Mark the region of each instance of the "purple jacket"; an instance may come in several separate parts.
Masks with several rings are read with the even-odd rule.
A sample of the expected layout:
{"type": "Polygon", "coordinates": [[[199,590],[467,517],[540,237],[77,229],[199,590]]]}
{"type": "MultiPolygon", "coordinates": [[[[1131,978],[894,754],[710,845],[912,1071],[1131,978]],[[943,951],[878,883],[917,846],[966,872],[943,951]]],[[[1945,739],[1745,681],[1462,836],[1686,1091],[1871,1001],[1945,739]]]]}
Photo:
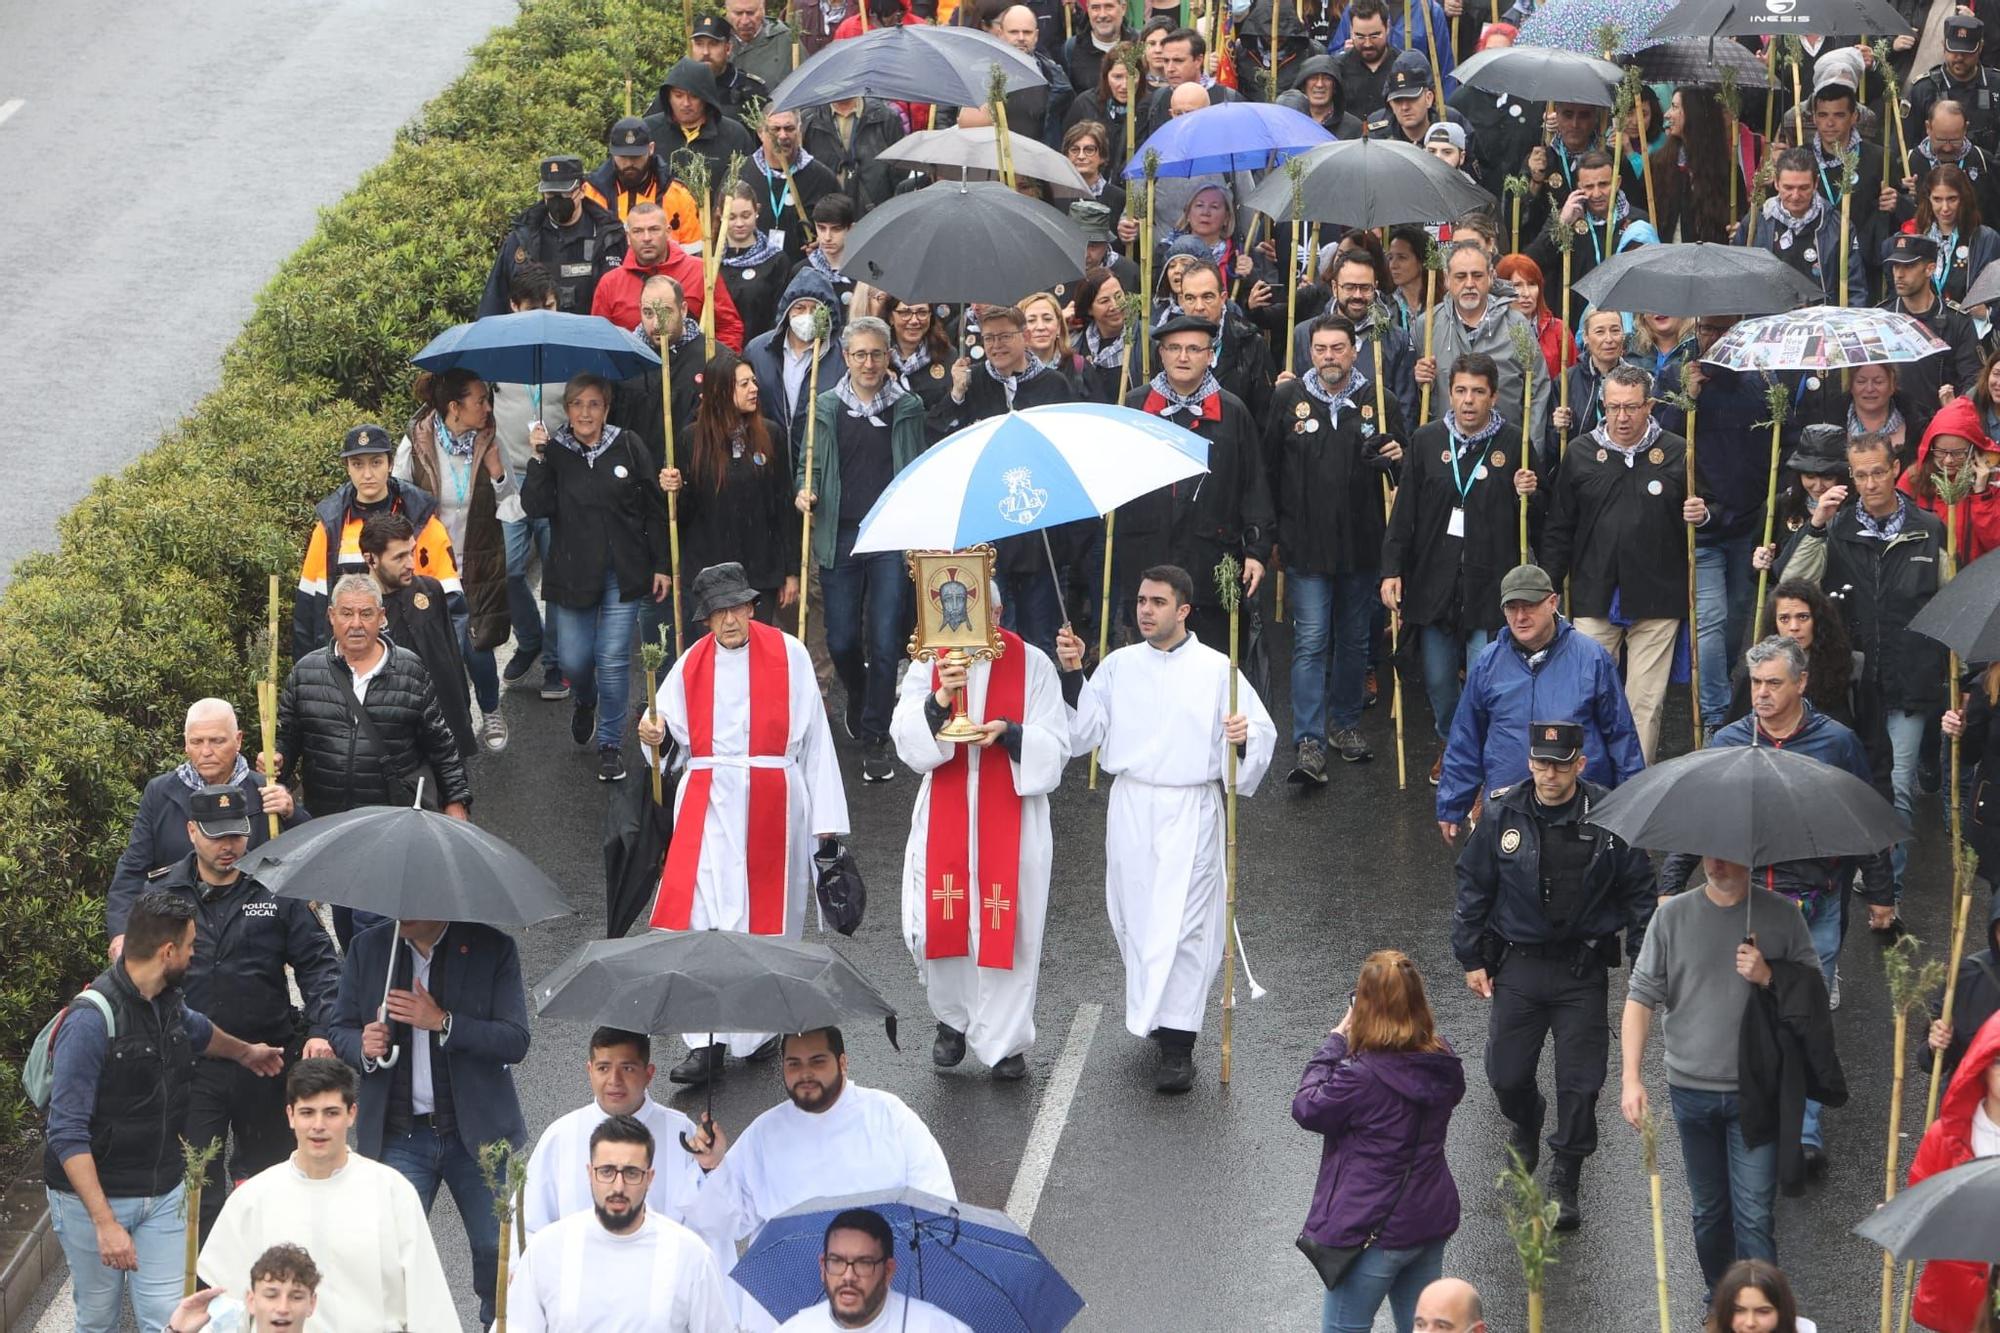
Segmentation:
{"type": "Polygon", "coordinates": [[[1291,1111],[1297,1124],[1324,1137],[1321,1165],[1304,1233],[1321,1244],[1337,1247],[1360,1245],[1379,1226],[1378,1248],[1414,1248],[1450,1237],[1460,1225],[1460,1199],[1443,1152],[1450,1114],[1465,1093],[1464,1067],[1449,1045],[1440,1053],[1372,1053],[1350,1058],[1345,1036],[1331,1034],[1304,1071],[1291,1111]],[[1415,1156],[1402,1197],[1388,1217],[1406,1161],[1415,1156]]]}

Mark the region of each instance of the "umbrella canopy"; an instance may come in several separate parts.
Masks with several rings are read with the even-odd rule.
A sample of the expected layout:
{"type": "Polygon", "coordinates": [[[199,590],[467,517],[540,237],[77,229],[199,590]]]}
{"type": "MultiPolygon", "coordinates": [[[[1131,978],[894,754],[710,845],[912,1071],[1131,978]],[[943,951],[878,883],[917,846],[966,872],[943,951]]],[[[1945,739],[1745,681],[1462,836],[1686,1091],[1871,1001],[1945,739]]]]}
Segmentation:
{"type": "Polygon", "coordinates": [[[1558,101],[1609,108],[1615,106],[1623,70],[1602,59],[1556,48],[1519,45],[1487,50],[1476,54],[1457,68],[1456,75],[1460,82],[1490,93],[1503,94],[1528,102],[1558,101]]]}
{"type": "Polygon", "coordinates": [[[1314,120],[1299,112],[1273,103],[1241,102],[1216,104],[1171,119],[1150,134],[1125,164],[1125,179],[1144,179],[1147,153],[1158,153],[1157,173],[1162,176],[1181,177],[1267,169],[1308,150],[1334,141],[1334,136],[1314,120]]]}
{"type": "Polygon", "coordinates": [[[1950,349],[1947,343],[1910,315],[1874,308],[1814,307],[1742,321],[1716,342],[1703,360],[1735,370],[1800,370],[1823,371],[1869,364],[1915,361],[1950,349]]]}
{"type": "Polygon", "coordinates": [[[1024,296],[1075,279],[1083,272],[1087,241],[1082,231],[1060,213],[997,182],[940,182],[877,206],[856,224],[849,236],[840,268],[844,274],[912,302],[969,302],[1011,304],[1024,296]]]}
{"type": "Polygon", "coordinates": [[[1047,85],[1034,58],[984,31],[972,27],[909,25],[876,28],[856,37],[830,44],[799,66],[773,90],[770,111],[797,110],[855,96],[974,107],[986,103],[991,70],[996,64],[1004,71],[1008,93],[1047,85]]]}
{"type": "Polygon", "coordinates": [[[1725,70],[1734,70],[1737,88],[1748,91],[1769,91],[1774,84],[1765,63],[1737,42],[1690,38],[1681,38],[1645,45],[1632,52],[1632,59],[1646,81],[1680,87],[1721,88],[1725,70]]]}
{"type": "Polygon", "coordinates": [[[1618,39],[1612,54],[1622,54],[1645,42],[1644,34],[1673,9],[1680,0],[1549,0],[1539,6],[1521,26],[1516,45],[1551,47],[1601,59],[1606,54],[1597,35],[1608,26],[1617,31],[1618,39]]]}
{"type": "MultiPolygon", "coordinates": [[[[1362,138],[1328,144],[1303,154],[1300,220],[1369,228],[1457,217],[1474,210],[1495,207],[1495,199],[1460,172],[1411,144],[1362,138]]],[[[1273,172],[1246,197],[1243,204],[1277,221],[1293,221],[1293,185],[1289,172],[1273,172]]]]}
{"type": "Polygon", "coordinates": [[[534,863],[499,837],[469,821],[426,810],[397,806],[367,806],[307,821],[252,850],[238,865],[279,896],[325,902],[400,919],[477,922],[506,927],[528,926],[574,910],[534,863]]]}
{"type": "Polygon", "coordinates": [[[1698,242],[1641,247],[1610,257],[1572,285],[1573,293],[1596,308],[1670,316],[1761,315],[1785,312],[1824,298],[1819,285],[1766,249],[1698,242]]]}
{"type": "Polygon", "coordinates": [[[1954,1260],[1988,1264],[2000,1263],[2000,1228],[1993,1223],[2000,1214],[2000,1156],[1973,1159],[1922,1181],[1881,1206],[1853,1228],[1854,1233],[1885,1248],[1900,1261],[1954,1260]]]}
{"type": "Polygon", "coordinates": [[[1683,37],[1715,37],[1807,35],[1915,36],[1915,30],[1884,0],[1683,0],[1659,20],[1646,35],[1651,41],[1683,37]]]}
{"type": "Polygon", "coordinates": [[[628,790],[615,794],[606,811],[602,847],[606,877],[606,939],[622,938],[652,902],[656,894],[674,823],[672,787],[665,789],[666,803],[654,802],[650,781],[620,784],[628,790]]]}
{"type": "Polygon", "coordinates": [[[1149,414],[1120,406],[1077,403],[1042,406],[992,417],[957,432],[921,454],[893,479],[862,521],[854,549],[857,553],[914,549],[952,550],[1077,520],[1095,518],[1134,498],[1207,471],[1208,442],[1188,430],[1149,414]]]}
{"type": "Polygon", "coordinates": [[[1966,309],[2000,300],[2000,267],[1989,263],[1972,282],[1965,296],[1958,304],[1966,309]]]}
{"type": "MultiPolygon", "coordinates": [[[[913,168],[942,179],[1001,180],[994,127],[965,128],[953,127],[910,133],[879,153],[879,160],[913,168]]],[[[1011,130],[1007,133],[1015,177],[1046,183],[1057,197],[1081,198],[1089,195],[1089,189],[1077,171],[1059,151],[1011,130]]]]}
{"type": "Polygon", "coordinates": [[[1761,745],[1713,747],[1656,764],[1620,786],[1586,816],[1637,848],[1704,855],[1753,867],[1788,861],[1873,854],[1911,836],[1902,816],[1867,783],[1845,771],[1790,750],[1761,745]]]}
{"type": "Polygon", "coordinates": [[[893,1044],[896,1032],[894,1007],[843,957],[824,945],[730,931],[653,932],[629,938],[592,941],[574,952],[533,988],[537,1011],[543,1017],[652,1033],[761,1031],[793,1034],[837,1024],[845,1017],[882,1017],[893,1044]]]}
{"type": "Polygon", "coordinates": [[[630,378],[660,365],[659,353],[636,335],[598,316],[538,310],[491,316],[451,327],[436,337],[412,359],[412,364],[436,373],[462,368],[494,382],[538,385],[565,381],[577,374],[592,373],[614,380],[630,378]]]}
{"type": "Polygon", "coordinates": [[[729,1274],[780,1323],[824,1299],[820,1262],[827,1227],[842,1210],[867,1208],[886,1220],[895,1238],[896,1269],[891,1287],[899,1293],[928,1301],[980,1333],[1058,1333],[1083,1309],[1083,1300],[1020,1227],[1004,1213],[933,1196],[912,1188],[811,1200],[767,1221],[729,1274]]]}
{"type": "Polygon", "coordinates": [[[1966,566],[1939,589],[1911,621],[1908,628],[1945,645],[1966,663],[2000,662],[2000,550],[1986,554],[1966,566]]]}

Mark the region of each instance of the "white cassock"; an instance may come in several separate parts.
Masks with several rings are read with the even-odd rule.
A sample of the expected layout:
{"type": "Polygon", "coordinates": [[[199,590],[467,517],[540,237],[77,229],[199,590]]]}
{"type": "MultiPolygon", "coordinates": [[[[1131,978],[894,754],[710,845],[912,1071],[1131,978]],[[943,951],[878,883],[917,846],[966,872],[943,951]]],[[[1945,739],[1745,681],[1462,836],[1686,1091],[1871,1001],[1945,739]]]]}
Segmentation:
{"type": "MultiPolygon", "coordinates": [[[[676,793],[676,834],[681,830],[679,814],[697,770],[710,771],[708,807],[701,829],[688,930],[717,929],[747,932],[751,929],[749,863],[751,767],[782,770],[786,778],[784,938],[800,938],[807,903],[813,896],[815,835],[844,835],[850,830],[844,790],[823,704],[808,651],[796,638],[760,624],[751,625],[752,640],[736,649],[725,648],[706,635],[676,661],[659,690],[654,706],[688,761],[676,793]],[[774,635],[783,646],[788,680],[788,727],[783,755],[751,755],[751,656],[760,635],[774,635]],[[686,668],[705,644],[713,654],[712,753],[706,759],[691,752],[686,668]]],[[[740,1057],[750,1055],[771,1033],[717,1033],[712,1036],[740,1057]]],[[[691,1048],[709,1044],[711,1033],[685,1034],[691,1048]]],[[[648,762],[660,762],[647,747],[648,762]]]]}
{"type": "Polygon", "coordinates": [[[210,1282],[240,1293],[248,1287],[252,1263],[270,1246],[288,1242],[306,1248],[321,1273],[317,1309],[310,1323],[315,1333],[381,1333],[386,1329],[459,1330],[461,1325],[418,1194],[400,1172],[351,1152],[344,1167],[322,1181],[309,1178],[289,1159],[257,1174],[232,1190],[198,1258],[197,1271],[210,1282]]]}
{"type": "MultiPolygon", "coordinates": [[[[988,1067],[1031,1046],[1035,1037],[1034,1008],[1053,854],[1047,794],[1059,785],[1069,752],[1069,725],[1056,669],[1039,649],[1020,644],[1025,668],[1022,716],[1007,719],[1022,724],[1018,759],[1010,764],[1015,791],[1020,797],[1019,864],[1016,899],[1010,910],[1015,939],[1012,968],[978,966],[982,928],[990,918],[977,901],[981,878],[978,854],[980,751],[970,749],[965,779],[971,894],[956,905],[969,913],[970,942],[965,956],[925,959],[929,880],[927,861],[934,772],[960,749],[957,743],[936,739],[924,703],[931,694],[932,667],[918,662],[904,675],[890,730],[900,759],[923,778],[917,797],[903,869],[903,933],[937,1019],[965,1035],[972,1053],[988,1067]]],[[[968,670],[967,711],[973,721],[984,721],[993,664],[976,660],[968,670]]],[[[1008,652],[1020,641],[1009,636],[1008,652]]]]}
{"type": "Polygon", "coordinates": [[[780,1333],[974,1333],[970,1327],[931,1303],[892,1290],[875,1318],[863,1325],[837,1323],[826,1300],[807,1308],[779,1326],[780,1333]]]}
{"type": "Polygon", "coordinates": [[[613,1235],[589,1209],[555,1221],[531,1238],[524,1255],[509,1275],[508,1327],[516,1333],[730,1333],[737,1326],[728,1309],[721,1270],[701,1238],[684,1226],[650,1212],[629,1235],[613,1235]]]}
{"type": "MultiPolygon", "coordinates": [[[[1116,777],[1107,800],[1106,885],[1108,914],[1126,969],[1127,1030],[1142,1038],[1161,1028],[1200,1032],[1210,989],[1228,944],[1224,936],[1225,883],[1224,718],[1229,709],[1230,662],[1190,634],[1171,652],[1141,642],[1105,656],[1072,712],[1073,754],[1100,748],[1099,766],[1116,777]]],[[[1249,738],[1236,772],[1239,794],[1252,795],[1269,767],[1277,736],[1271,717],[1249,682],[1237,672],[1238,710],[1249,718],[1249,738]]]]}

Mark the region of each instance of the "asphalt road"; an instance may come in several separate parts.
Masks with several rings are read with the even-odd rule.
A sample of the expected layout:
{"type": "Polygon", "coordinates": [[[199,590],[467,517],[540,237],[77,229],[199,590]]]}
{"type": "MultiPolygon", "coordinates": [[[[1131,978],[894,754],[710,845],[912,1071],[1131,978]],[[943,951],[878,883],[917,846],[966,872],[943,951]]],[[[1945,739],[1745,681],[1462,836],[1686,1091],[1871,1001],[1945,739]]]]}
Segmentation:
{"type": "Polygon", "coordinates": [[[394,132],[462,67],[466,51],[516,10],[513,0],[451,0],[451,4],[411,5],[392,0],[182,0],[136,5],[110,0],[0,1],[0,176],[22,190],[6,217],[12,278],[0,310],[0,396],[10,428],[6,487],[0,493],[0,587],[19,557],[53,545],[56,519],[104,475],[141,454],[215,384],[221,356],[279,262],[308,237],[318,214],[386,153],[394,132]]]}

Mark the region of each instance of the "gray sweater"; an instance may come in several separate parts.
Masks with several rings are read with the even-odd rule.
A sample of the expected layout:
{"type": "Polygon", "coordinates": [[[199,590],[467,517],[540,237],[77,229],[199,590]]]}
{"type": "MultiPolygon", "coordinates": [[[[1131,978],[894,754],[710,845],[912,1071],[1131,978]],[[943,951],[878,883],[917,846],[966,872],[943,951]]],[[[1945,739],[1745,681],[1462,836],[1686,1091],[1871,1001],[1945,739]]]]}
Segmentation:
{"type": "Polygon", "coordinates": [[[1701,888],[1672,898],[1655,913],[1629,980],[1628,999],[1653,1010],[1663,1006],[1669,1011],[1661,1022],[1669,1085],[1730,1093],[1737,1090],[1740,1028],[1752,987],[1735,972],[1735,953],[1750,925],[1766,959],[1819,965],[1800,907],[1781,896],[1753,886],[1750,906],[1719,907],[1701,888]]]}

